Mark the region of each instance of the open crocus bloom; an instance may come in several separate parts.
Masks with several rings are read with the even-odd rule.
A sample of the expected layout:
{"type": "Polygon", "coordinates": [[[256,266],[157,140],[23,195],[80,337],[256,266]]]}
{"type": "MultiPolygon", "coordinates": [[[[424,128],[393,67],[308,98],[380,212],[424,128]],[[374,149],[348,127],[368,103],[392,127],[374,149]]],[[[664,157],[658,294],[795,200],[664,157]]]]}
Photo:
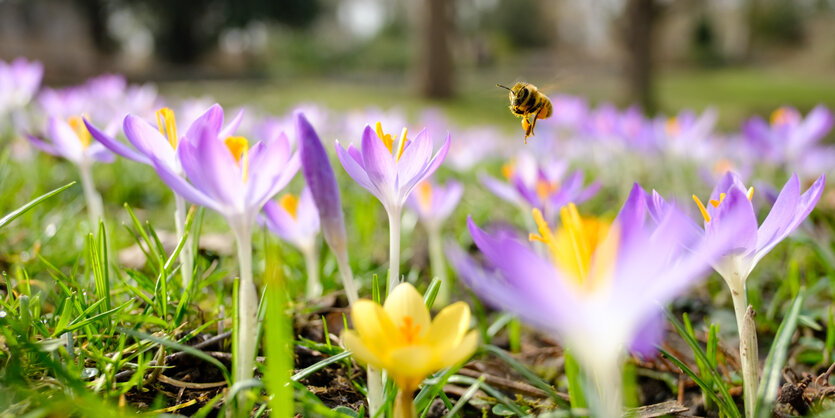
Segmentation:
{"type": "Polygon", "coordinates": [[[417,213],[422,222],[429,226],[438,226],[450,215],[457,205],[463,193],[463,189],[460,183],[453,180],[444,185],[435,184],[429,180],[425,180],[418,184],[416,193],[411,195],[407,201],[408,206],[417,213]]]}
{"type": "Polygon", "coordinates": [[[833,128],[833,113],[823,105],[818,105],[804,118],[796,108],[784,106],[775,110],[768,121],[756,116],[746,121],[742,128],[742,132],[756,153],[774,162],[781,162],[801,157],[803,153],[816,144],[833,128]]]}
{"type": "Polygon", "coordinates": [[[315,245],[320,226],[319,214],[309,188],[306,187],[299,196],[286,193],[278,202],[271,200],[266,203],[263,210],[264,216],[258,219],[274,233],[284,240],[289,242],[298,248],[304,250],[310,249],[315,245]]]}
{"type": "Polygon", "coordinates": [[[464,361],[474,353],[478,343],[478,331],[468,331],[470,324],[470,309],[465,302],[457,302],[444,308],[432,321],[422,297],[410,283],[400,283],[389,295],[383,306],[363,298],[351,306],[351,318],[355,329],[345,331],[341,337],[345,347],[350,350],[355,360],[387,371],[399,388],[409,396],[429,374],[464,361]]]}
{"type": "Polygon", "coordinates": [[[659,335],[658,329],[662,324],[658,317],[661,307],[702,277],[710,262],[727,250],[732,231],[726,231],[719,241],[700,240],[692,243],[693,252],[684,251],[678,243],[691,232],[690,220],[676,208],[667,207],[659,223],[647,222],[647,194],[636,184],[615,221],[581,217],[572,203],[559,210],[563,226],[553,231],[536,208],[532,211],[539,231],[529,239],[545,244],[547,256],[542,256],[534,248],[507,236],[491,236],[469,221],[469,228],[475,243],[486,259],[489,268],[482,267],[458,248],[450,248],[448,254],[460,277],[487,303],[518,315],[525,321],[546,332],[557,335],[574,354],[586,372],[597,384],[606,413],[601,416],[619,416],[621,407],[620,390],[620,367],[627,348],[649,349],[658,341],[646,338],[659,335]]]}
{"type": "MultiPolygon", "coordinates": [[[[746,188],[736,173],[728,172],[716,185],[707,204],[703,204],[697,197],[693,196],[704,219],[704,234],[706,239],[711,240],[718,235],[724,235],[723,229],[734,228],[740,232],[735,236],[729,252],[714,264],[714,268],[728,283],[732,289],[740,289],[755,266],[768,252],[794,231],[811,212],[821,195],[825,184],[825,176],[820,176],[805,193],[800,194],[800,181],[794,174],[783,187],[771,210],[761,225],[758,224],[756,213],[751,202],[754,192],[753,188],[746,188]],[[734,216],[731,221],[726,218],[730,212],[741,212],[743,216],[734,216]]],[[[660,195],[654,193],[651,206],[652,213],[662,211],[666,203],[660,195]]],[[[701,230],[696,224],[692,229],[701,230]]]]}
{"type": "MultiPolygon", "coordinates": [[[[172,163],[173,155],[152,153],[148,155],[162,180],[177,193],[189,201],[215,210],[225,216],[234,229],[241,226],[250,227],[261,208],[293,178],[300,166],[298,156],[291,153],[289,141],[284,135],[256,143],[251,148],[246,138],[231,136],[222,141],[218,139],[222,133],[220,123],[202,123],[198,128],[194,127],[179,141],[176,156],[181,164],[187,181],[176,171],[172,163]]],[[[157,145],[172,148],[164,142],[157,145]]]]}
{"type": "Polygon", "coordinates": [[[41,63],[36,61],[29,61],[24,58],[20,57],[9,63],[0,60],[0,117],[7,113],[23,107],[29,103],[41,84],[43,73],[43,67],[41,63]]]}
{"type": "Polygon", "coordinates": [[[419,182],[425,179],[435,172],[444,159],[450,144],[449,134],[437,153],[432,154],[432,139],[424,129],[412,141],[406,138],[407,131],[404,127],[399,139],[383,132],[381,124],[377,123],[376,131],[369,126],[365,127],[362,137],[361,150],[350,145],[346,151],[337,140],[336,147],[338,157],[344,168],[354,180],[378,198],[389,212],[400,210],[411,192],[419,182]]]}
{"type": "Polygon", "coordinates": [[[110,163],[114,161],[114,155],[101,144],[93,141],[90,133],[83,122],[81,117],[70,117],[67,121],[54,117],[49,117],[47,124],[46,135],[50,141],[45,141],[33,135],[25,135],[31,144],[37,148],[49,154],[62,157],[79,166],[84,165],[89,165],[94,162],[110,163]]]}
{"type": "MultiPolygon", "coordinates": [[[[156,112],[157,122],[156,127],[149,123],[139,116],[128,115],[124,118],[123,125],[124,132],[133,149],[127,145],[95,127],[90,121],[85,120],[85,124],[94,138],[113,152],[128,159],[152,166],[154,159],[165,165],[169,170],[178,173],[183,172],[177,153],[180,141],[174,112],[169,108],[161,108],[156,112]]],[[[244,112],[239,112],[236,116],[227,126],[222,128],[224,115],[223,109],[216,103],[208,109],[192,123],[188,127],[185,134],[188,138],[197,136],[197,130],[207,129],[211,132],[216,132],[220,141],[224,140],[234,133],[241,121],[244,112]]]]}
{"type": "Polygon", "coordinates": [[[501,172],[507,180],[504,182],[487,175],[481,177],[482,183],[492,192],[501,198],[509,202],[521,206],[526,212],[535,207],[543,212],[547,220],[553,220],[560,208],[570,202],[578,204],[590,199],[598,192],[600,185],[595,182],[584,188],[584,174],[578,170],[566,177],[567,165],[563,162],[555,160],[545,164],[539,164],[534,157],[526,153],[522,153],[518,158],[504,165],[501,172]]]}

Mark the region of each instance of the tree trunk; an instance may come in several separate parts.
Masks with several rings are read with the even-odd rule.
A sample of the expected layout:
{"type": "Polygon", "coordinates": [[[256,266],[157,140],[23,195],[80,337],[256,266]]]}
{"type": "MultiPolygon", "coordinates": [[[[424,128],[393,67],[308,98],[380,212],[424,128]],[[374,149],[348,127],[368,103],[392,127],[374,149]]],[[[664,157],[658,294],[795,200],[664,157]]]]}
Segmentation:
{"type": "Polygon", "coordinates": [[[652,45],[653,29],[656,12],[654,0],[628,0],[625,11],[626,15],[625,39],[626,43],[626,67],[628,86],[631,100],[641,105],[645,112],[650,113],[655,111],[655,101],[652,86],[652,45]]]}
{"type": "Polygon", "coordinates": [[[421,23],[421,53],[418,63],[419,68],[418,77],[420,91],[423,96],[431,98],[448,98],[454,96],[454,66],[449,41],[453,26],[454,0],[423,0],[423,6],[421,23]]]}

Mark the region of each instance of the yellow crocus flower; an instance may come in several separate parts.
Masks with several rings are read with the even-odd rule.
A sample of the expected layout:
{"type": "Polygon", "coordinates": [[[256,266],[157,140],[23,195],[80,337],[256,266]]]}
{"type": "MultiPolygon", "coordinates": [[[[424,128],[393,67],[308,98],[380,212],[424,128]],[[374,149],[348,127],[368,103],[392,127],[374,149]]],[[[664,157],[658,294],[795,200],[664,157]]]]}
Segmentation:
{"type": "Polygon", "coordinates": [[[432,373],[462,362],[471,356],[477,348],[479,334],[474,330],[468,332],[470,321],[470,309],[465,302],[457,302],[446,307],[432,320],[422,297],[410,283],[402,283],[395,287],[382,306],[365,298],[356,302],[351,306],[351,316],[355,330],[345,330],[341,340],[357,362],[385,370],[398,386],[399,390],[395,405],[395,417],[404,418],[413,416],[412,394],[426,377],[432,373]]]}

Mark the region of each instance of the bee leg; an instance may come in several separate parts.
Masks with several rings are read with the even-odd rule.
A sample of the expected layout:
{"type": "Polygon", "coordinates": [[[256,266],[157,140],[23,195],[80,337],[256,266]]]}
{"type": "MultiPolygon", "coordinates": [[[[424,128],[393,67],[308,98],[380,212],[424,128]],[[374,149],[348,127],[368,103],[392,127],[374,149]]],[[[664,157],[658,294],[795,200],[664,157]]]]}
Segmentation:
{"type": "Polygon", "coordinates": [[[527,117],[526,117],[522,119],[522,126],[525,131],[525,135],[524,139],[526,145],[527,143],[527,139],[531,134],[531,126],[529,121],[527,117]]]}

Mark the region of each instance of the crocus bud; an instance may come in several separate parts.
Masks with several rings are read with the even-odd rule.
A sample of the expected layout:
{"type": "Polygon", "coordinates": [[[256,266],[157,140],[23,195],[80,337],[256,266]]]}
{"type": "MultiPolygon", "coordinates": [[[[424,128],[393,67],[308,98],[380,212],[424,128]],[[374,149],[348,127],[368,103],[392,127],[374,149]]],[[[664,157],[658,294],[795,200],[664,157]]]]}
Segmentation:
{"type": "Polygon", "coordinates": [[[302,112],[294,114],[303,173],[319,213],[322,232],[325,240],[334,252],[338,254],[347,251],[346,242],[346,232],[338,185],[326,151],[314,129],[302,112]]]}

